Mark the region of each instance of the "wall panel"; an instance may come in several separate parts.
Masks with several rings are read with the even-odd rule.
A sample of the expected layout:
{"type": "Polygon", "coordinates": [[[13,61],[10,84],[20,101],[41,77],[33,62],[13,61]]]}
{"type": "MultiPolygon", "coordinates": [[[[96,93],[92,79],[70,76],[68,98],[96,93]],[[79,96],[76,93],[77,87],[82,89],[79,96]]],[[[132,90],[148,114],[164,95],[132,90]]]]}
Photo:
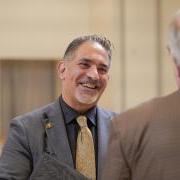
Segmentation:
{"type": "Polygon", "coordinates": [[[60,0],[62,1],[54,0],[53,1],[47,0],[34,0],[28,1],[20,0],[12,1],[6,0],[8,1],[1,1],[0,10],[0,22],[1,26],[0,33],[0,58],[11,58],[15,57],[19,58],[23,57],[28,58],[57,58],[62,55],[64,49],[68,42],[73,38],[80,35],[84,34],[89,33],[89,23],[90,19],[89,14],[89,0],[60,0]]]}
{"type": "Polygon", "coordinates": [[[54,70],[54,62],[50,61],[51,62],[45,61],[47,62],[39,61],[2,61],[2,84],[1,88],[2,90],[0,95],[2,99],[1,102],[1,108],[3,113],[1,115],[1,125],[3,129],[2,135],[6,135],[8,130],[9,122],[12,118],[21,114],[25,113],[48,103],[49,103],[55,99],[55,90],[54,85],[55,81],[54,70]]]}
{"type": "Polygon", "coordinates": [[[157,45],[157,7],[156,0],[149,1],[139,0],[127,0],[124,7],[125,9],[125,59],[126,77],[125,82],[126,80],[126,107],[130,107],[157,95],[156,78],[157,80],[157,49],[156,51],[157,45]]]}
{"type": "MultiPolygon", "coordinates": [[[[3,111],[2,110],[2,68],[1,64],[2,64],[0,60],[0,137],[2,137],[2,130],[3,132],[2,121],[3,121],[2,116],[3,111]]],[[[0,141],[1,143],[1,138],[0,141]]]]}

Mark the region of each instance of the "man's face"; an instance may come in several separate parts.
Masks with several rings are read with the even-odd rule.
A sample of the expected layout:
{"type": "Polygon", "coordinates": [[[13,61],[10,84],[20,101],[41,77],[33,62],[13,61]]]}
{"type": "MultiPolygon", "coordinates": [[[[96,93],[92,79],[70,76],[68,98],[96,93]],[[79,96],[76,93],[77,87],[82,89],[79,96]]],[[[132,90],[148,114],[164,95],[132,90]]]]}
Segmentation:
{"type": "Polygon", "coordinates": [[[62,94],[63,98],[67,104],[78,111],[85,111],[90,108],[96,104],[107,85],[109,77],[108,73],[110,64],[110,60],[109,59],[108,54],[104,48],[99,44],[95,42],[84,42],[74,53],[70,59],[63,61],[59,64],[59,75],[62,80],[62,94]]]}

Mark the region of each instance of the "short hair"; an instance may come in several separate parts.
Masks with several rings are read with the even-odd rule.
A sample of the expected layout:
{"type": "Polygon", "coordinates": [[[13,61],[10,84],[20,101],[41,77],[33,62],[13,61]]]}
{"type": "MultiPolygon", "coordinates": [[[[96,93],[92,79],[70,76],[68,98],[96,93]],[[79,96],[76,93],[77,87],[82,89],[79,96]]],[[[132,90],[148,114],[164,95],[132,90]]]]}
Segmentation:
{"type": "Polygon", "coordinates": [[[180,10],[179,10],[173,15],[169,28],[169,39],[168,46],[171,52],[171,53],[175,59],[178,65],[180,65],[180,10]]]}
{"type": "Polygon", "coordinates": [[[75,51],[84,43],[89,41],[90,42],[95,42],[99,44],[106,50],[108,54],[109,60],[111,60],[112,54],[112,45],[110,41],[110,39],[109,41],[106,37],[95,35],[88,35],[84,36],[81,36],[77,38],[76,38],[70,43],[65,51],[64,55],[64,59],[69,58],[67,57],[72,56],[75,51]]]}

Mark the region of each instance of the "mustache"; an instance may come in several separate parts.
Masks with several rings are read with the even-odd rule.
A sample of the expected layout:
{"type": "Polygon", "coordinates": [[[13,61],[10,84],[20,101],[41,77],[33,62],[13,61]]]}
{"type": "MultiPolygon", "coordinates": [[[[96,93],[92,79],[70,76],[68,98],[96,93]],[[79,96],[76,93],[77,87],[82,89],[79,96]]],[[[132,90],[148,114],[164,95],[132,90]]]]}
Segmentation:
{"type": "Polygon", "coordinates": [[[96,80],[91,78],[92,77],[86,77],[82,79],[81,78],[80,83],[87,83],[95,85],[96,87],[100,87],[101,85],[101,84],[100,80],[96,80]]]}

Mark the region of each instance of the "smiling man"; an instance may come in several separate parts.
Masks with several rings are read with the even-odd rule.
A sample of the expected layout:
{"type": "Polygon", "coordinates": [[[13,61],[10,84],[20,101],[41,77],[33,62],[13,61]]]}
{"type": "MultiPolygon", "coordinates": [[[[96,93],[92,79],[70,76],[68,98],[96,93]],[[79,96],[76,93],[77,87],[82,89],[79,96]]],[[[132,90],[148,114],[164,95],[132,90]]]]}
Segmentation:
{"type": "Polygon", "coordinates": [[[105,38],[100,37],[96,35],[90,35],[77,38],[70,43],[66,50],[63,58],[58,65],[58,75],[62,82],[62,92],[60,98],[54,102],[46,106],[22,116],[17,117],[11,122],[10,127],[9,135],[0,160],[0,179],[6,180],[15,179],[49,180],[50,178],[54,180],[59,179],[84,179],[89,178],[94,180],[99,179],[101,175],[104,156],[106,152],[109,128],[109,121],[117,114],[97,107],[97,103],[107,85],[109,78],[109,70],[111,62],[111,42],[105,38]]]}
{"type": "MultiPolygon", "coordinates": [[[[76,110],[81,112],[86,111],[90,108],[96,105],[100,97],[107,85],[109,79],[109,75],[108,73],[110,65],[110,61],[111,53],[110,49],[106,49],[98,42],[91,41],[81,42],[80,47],[76,49],[74,53],[70,51],[66,52],[63,61],[59,63],[58,70],[59,68],[59,75],[62,80],[62,96],[65,102],[76,110]]],[[[103,41],[107,43],[109,41],[103,41]]],[[[81,39],[78,40],[81,41],[81,39]]]]}

